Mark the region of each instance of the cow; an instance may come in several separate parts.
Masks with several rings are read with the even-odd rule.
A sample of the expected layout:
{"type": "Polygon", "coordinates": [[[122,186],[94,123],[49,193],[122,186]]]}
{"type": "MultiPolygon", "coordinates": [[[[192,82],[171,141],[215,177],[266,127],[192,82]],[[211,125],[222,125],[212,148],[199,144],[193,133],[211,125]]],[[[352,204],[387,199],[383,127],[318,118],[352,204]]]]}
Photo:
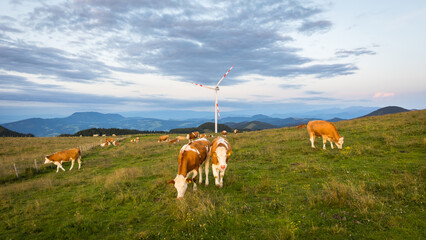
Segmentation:
{"type": "Polygon", "coordinates": [[[306,127],[306,124],[302,124],[296,127],[297,129],[301,129],[306,127]]]}
{"type": "Polygon", "coordinates": [[[212,162],[212,169],[215,180],[216,187],[217,186],[221,188],[223,187],[223,179],[229,158],[231,156],[232,152],[231,147],[228,141],[222,137],[218,137],[213,140],[210,155],[212,162]],[[220,179],[219,176],[219,171],[220,173],[220,179]]]}
{"type": "Polygon", "coordinates": [[[71,149],[59,152],[46,156],[45,155],[45,160],[44,164],[52,163],[56,165],[57,165],[57,170],[56,172],[57,174],[60,168],[64,171],[66,170],[62,167],[62,162],[66,162],[71,161],[71,166],[69,170],[69,172],[73,168],[75,160],[77,160],[79,165],[78,169],[82,168],[81,167],[81,152],[79,148],[73,148],[75,149],[71,149]]]}
{"type": "Polygon", "coordinates": [[[234,129],[234,133],[236,136],[239,132],[239,130],[238,129],[234,129]]]}
{"type": "Polygon", "coordinates": [[[180,139],[176,138],[169,141],[170,144],[174,144],[179,142],[179,140],[180,139]]]}
{"type": "Polygon", "coordinates": [[[115,143],[114,138],[107,138],[104,143],[103,143],[99,146],[103,147],[107,145],[109,145],[113,144],[115,147],[114,141],[115,143]]]}
{"type": "Polygon", "coordinates": [[[112,136],[116,136],[116,134],[112,134],[112,136]]]}
{"type": "Polygon", "coordinates": [[[206,134],[202,134],[198,137],[202,138],[206,138],[207,137],[206,134]]]}
{"type": "Polygon", "coordinates": [[[315,148],[314,143],[315,137],[320,137],[320,135],[323,139],[323,148],[325,151],[326,147],[326,141],[328,140],[330,143],[332,149],[334,149],[333,145],[333,141],[335,143],[338,148],[338,149],[342,149],[342,146],[344,142],[344,137],[339,135],[336,128],[334,124],[330,122],[322,120],[316,120],[314,121],[310,121],[307,125],[307,130],[310,137],[311,144],[312,148],[315,148]]]}
{"type": "Polygon", "coordinates": [[[181,136],[177,136],[176,138],[180,140],[186,140],[188,138],[181,136]]]}
{"type": "Polygon", "coordinates": [[[194,131],[196,132],[191,132],[189,135],[188,133],[186,139],[190,140],[189,141],[189,143],[193,142],[195,139],[199,138],[199,134],[200,135],[198,131],[194,131]]]}
{"type": "Polygon", "coordinates": [[[227,132],[228,131],[224,130],[222,132],[223,137],[226,137],[227,136],[227,132]]]}
{"type": "Polygon", "coordinates": [[[118,146],[120,143],[116,141],[113,141],[112,144],[114,146],[118,146]]]}
{"type": "Polygon", "coordinates": [[[160,136],[158,140],[158,142],[170,141],[169,140],[169,135],[162,135],[164,136],[160,136]]]}
{"type": "Polygon", "coordinates": [[[178,192],[177,197],[179,199],[183,197],[187,189],[188,183],[193,182],[193,190],[197,190],[197,186],[195,181],[195,177],[199,174],[199,184],[203,183],[202,182],[202,165],[204,162],[205,168],[205,172],[206,176],[205,185],[207,186],[209,183],[208,179],[210,155],[209,154],[211,147],[211,143],[206,139],[202,138],[194,141],[190,143],[186,144],[181,148],[178,159],[178,172],[176,178],[167,182],[174,185],[178,192]],[[189,176],[192,172],[192,176],[190,179],[189,176]]]}

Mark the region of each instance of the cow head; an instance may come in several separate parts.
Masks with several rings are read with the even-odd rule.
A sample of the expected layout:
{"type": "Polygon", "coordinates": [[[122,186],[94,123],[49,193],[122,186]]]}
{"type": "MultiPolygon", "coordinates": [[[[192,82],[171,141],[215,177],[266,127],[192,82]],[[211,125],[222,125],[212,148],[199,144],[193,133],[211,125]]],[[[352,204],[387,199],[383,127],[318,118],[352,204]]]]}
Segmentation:
{"type": "Polygon", "coordinates": [[[342,146],[344,142],[344,137],[343,136],[339,138],[338,142],[335,143],[338,148],[338,149],[342,149],[342,146]]]}
{"type": "Polygon", "coordinates": [[[51,161],[50,161],[48,157],[50,156],[45,156],[45,160],[44,164],[47,164],[53,162],[51,161]]]}
{"type": "Polygon", "coordinates": [[[213,152],[213,157],[217,158],[219,166],[220,166],[220,170],[223,171],[226,169],[227,165],[227,160],[232,153],[232,151],[230,150],[226,151],[228,150],[224,147],[218,147],[214,153],[213,152]]]}
{"type": "Polygon", "coordinates": [[[177,198],[178,199],[184,198],[183,197],[187,189],[188,183],[191,183],[191,181],[195,181],[195,177],[194,179],[188,178],[186,178],[182,175],[177,175],[175,179],[171,180],[167,183],[172,184],[173,184],[177,190],[178,193],[177,198]]]}

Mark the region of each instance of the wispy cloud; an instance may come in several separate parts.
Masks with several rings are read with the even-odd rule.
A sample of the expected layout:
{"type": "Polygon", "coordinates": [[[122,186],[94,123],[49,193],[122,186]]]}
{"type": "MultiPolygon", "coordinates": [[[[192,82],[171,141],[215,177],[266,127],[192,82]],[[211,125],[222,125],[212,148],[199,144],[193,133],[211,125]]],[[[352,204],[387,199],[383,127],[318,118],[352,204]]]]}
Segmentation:
{"type": "Polygon", "coordinates": [[[395,95],[395,93],[393,92],[376,92],[373,97],[374,98],[379,98],[394,97],[395,95]]]}
{"type": "Polygon", "coordinates": [[[342,58],[352,56],[370,55],[375,55],[376,53],[375,51],[365,48],[355,48],[357,49],[348,50],[340,49],[335,51],[336,56],[342,58]]]}

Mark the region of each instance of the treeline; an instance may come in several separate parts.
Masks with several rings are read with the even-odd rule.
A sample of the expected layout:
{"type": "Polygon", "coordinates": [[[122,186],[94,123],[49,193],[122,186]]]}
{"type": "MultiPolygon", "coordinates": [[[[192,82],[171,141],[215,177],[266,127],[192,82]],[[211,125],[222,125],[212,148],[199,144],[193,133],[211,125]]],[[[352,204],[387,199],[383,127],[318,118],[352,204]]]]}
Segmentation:
{"type": "Polygon", "coordinates": [[[132,129],[127,129],[111,128],[105,129],[107,128],[93,128],[89,129],[83,130],[77,132],[74,134],[63,134],[59,135],[60,137],[75,136],[92,136],[96,134],[100,136],[104,135],[111,136],[114,134],[118,136],[119,135],[143,134],[147,134],[166,133],[163,131],[143,131],[132,129]]]}
{"type": "MultiPolygon", "coordinates": [[[[192,132],[197,131],[201,133],[214,133],[215,128],[215,124],[212,122],[207,122],[197,127],[187,128],[181,128],[171,129],[168,133],[175,134],[189,133],[192,132]]],[[[228,132],[232,132],[234,130],[228,126],[224,124],[218,124],[218,132],[220,132],[224,130],[228,132]]]]}
{"type": "Polygon", "coordinates": [[[28,134],[19,133],[8,129],[1,126],[0,127],[0,137],[35,137],[34,135],[30,133],[28,134]]]}

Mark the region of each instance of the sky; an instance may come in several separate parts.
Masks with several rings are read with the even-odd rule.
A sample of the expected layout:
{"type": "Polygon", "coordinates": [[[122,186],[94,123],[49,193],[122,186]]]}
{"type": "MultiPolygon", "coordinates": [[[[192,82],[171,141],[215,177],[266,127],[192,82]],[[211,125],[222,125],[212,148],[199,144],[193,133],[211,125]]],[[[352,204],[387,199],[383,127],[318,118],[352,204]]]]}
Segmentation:
{"type": "Polygon", "coordinates": [[[369,1],[365,0],[269,1],[208,1],[70,0],[64,1],[0,0],[0,124],[32,117],[64,117],[76,112],[93,111],[105,113],[119,113],[125,116],[149,117],[155,112],[159,112],[171,119],[176,112],[196,111],[214,114],[214,92],[192,83],[215,86],[230,67],[235,66],[220,84],[218,95],[221,116],[292,113],[333,108],[400,106],[409,109],[424,109],[426,101],[426,0],[395,1],[381,0],[369,1]]]}

